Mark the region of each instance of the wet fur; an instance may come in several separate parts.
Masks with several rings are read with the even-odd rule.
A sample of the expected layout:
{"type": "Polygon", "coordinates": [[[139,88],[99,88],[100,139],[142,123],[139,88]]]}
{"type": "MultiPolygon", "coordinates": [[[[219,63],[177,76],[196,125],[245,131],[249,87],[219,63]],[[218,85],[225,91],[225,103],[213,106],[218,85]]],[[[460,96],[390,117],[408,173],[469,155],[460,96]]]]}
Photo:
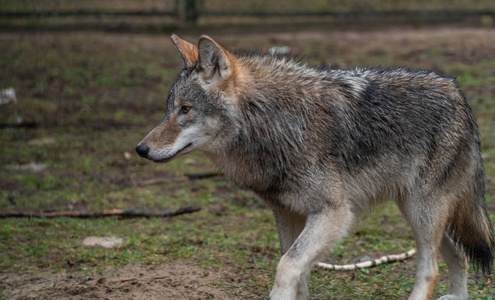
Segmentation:
{"type": "MultiPolygon", "coordinates": [[[[278,269],[271,299],[305,299],[307,295],[306,278],[311,266],[345,235],[353,220],[383,201],[394,200],[412,227],[418,244],[419,260],[415,288],[409,299],[432,298],[438,272],[435,258],[439,247],[445,257],[451,257],[448,262],[451,279],[457,285],[445,299],[462,299],[466,298],[464,254],[487,274],[492,268],[494,242],[491,225],[484,207],[484,180],[478,128],[465,98],[452,79],[427,71],[416,71],[403,68],[355,68],[347,70],[333,70],[302,65],[295,60],[260,54],[233,54],[208,37],[201,37],[198,48],[178,38],[173,38],[186,65],[169,93],[167,117],[159,128],[168,126],[181,104],[190,103],[198,115],[192,120],[209,142],[195,149],[205,152],[228,177],[239,185],[253,190],[273,209],[279,232],[283,256],[278,269]]],[[[150,133],[139,145],[152,145],[156,148],[165,147],[180,134],[173,132],[177,126],[184,130],[193,125],[184,122],[173,126],[174,130],[150,133]]]]}

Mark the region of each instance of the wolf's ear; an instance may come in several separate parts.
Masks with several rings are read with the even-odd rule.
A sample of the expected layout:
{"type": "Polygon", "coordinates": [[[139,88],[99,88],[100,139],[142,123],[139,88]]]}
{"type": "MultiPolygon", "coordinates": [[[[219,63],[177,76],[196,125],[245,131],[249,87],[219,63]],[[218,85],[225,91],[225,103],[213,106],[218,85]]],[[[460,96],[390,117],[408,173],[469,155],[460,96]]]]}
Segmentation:
{"type": "Polygon", "coordinates": [[[199,55],[199,70],[203,80],[209,84],[219,86],[231,78],[234,72],[235,65],[234,62],[234,57],[229,52],[208,36],[201,36],[198,43],[199,55]]]}
{"type": "Polygon", "coordinates": [[[174,44],[177,48],[183,60],[185,68],[189,68],[194,67],[194,66],[198,61],[198,49],[195,45],[184,40],[179,38],[177,35],[173,34],[171,38],[174,44]]]}

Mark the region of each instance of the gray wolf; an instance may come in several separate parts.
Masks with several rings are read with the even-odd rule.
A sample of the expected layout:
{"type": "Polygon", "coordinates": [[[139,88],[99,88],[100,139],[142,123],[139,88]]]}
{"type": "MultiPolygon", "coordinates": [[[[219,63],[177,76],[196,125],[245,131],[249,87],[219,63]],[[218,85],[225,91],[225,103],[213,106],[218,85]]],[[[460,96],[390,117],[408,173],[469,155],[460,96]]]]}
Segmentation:
{"type": "Polygon", "coordinates": [[[308,297],[307,277],[312,266],[343,237],[356,219],[376,205],[388,200],[394,200],[412,228],[418,251],[418,262],[414,288],[408,299],[432,299],[438,276],[437,255],[439,251],[447,263],[451,290],[441,300],[467,299],[467,259],[487,273],[492,268],[494,239],[491,225],[484,206],[484,175],[477,125],[465,98],[452,79],[427,71],[415,71],[404,68],[355,68],[347,70],[334,70],[303,65],[293,59],[253,53],[238,53],[227,50],[210,37],[202,36],[196,46],[173,35],[172,40],[183,60],[184,67],[169,92],[166,118],[135,147],[138,154],[156,162],[167,162],[195,150],[202,151],[212,159],[225,176],[240,186],[253,190],[273,211],[280,240],[282,255],[270,295],[271,300],[304,299],[308,297]]]}

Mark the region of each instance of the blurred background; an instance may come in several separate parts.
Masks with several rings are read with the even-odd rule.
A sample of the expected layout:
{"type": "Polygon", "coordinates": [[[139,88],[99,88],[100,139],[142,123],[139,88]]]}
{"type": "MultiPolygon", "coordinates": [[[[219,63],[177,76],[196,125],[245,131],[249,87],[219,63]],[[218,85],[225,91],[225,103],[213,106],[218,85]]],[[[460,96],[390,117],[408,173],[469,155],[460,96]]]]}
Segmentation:
{"type": "Polygon", "coordinates": [[[210,0],[109,0],[104,1],[90,0],[79,1],[73,0],[18,0],[1,0],[0,15],[2,19],[2,26],[8,28],[45,26],[70,28],[97,27],[124,28],[153,28],[176,27],[211,24],[247,24],[297,22],[307,22],[365,20],[384,20],[433,21],[456,21],[470,19],[475,22],[492,23],[495,3],[490,0],[478,0],[474,1],[462,0],[425,0],[411,1],[371,0],[304,0],[273,1],[253,0],[242,1],[210,0]]]}
{"type": "MultiPolygon", "coordinates": [[[[495,221],[495,1],[491,0],[345,0],[232,1],[210,0],[0,0],[0,299],[85,299],[90,298],[165,299],[267,299],[280,251],[272,213],[252,192],[237,188],[217,173],[213,164],[202,154],[194,153],[165,164],[155,164],[136,156],[134,146],[164,118],[168,91],[182,67],[182,62],[169,37],[173,32],[195,44],[202,34],[208,34],[227,48],[278,52],[298,56],[303,63],[341,68],[357,66],[405,66],[415,69],[427,69],[456,78],[476,116],[481,134],[487,186],[486,201],[490,217],[495,221]],[[114,209],[168,211],[182,208],[198,208],[193,213],[166,218],[154,217],[48,218],[49,213],[96,213],[114,209]],[[108,248],[84,243],[90,237],[119,241],[108,248]]],[[[314,271],[311,278],[311,299],[403,299],[413,288],[416,259],[405,262],[354,272],[314,271]]],[[[386,205],[358,221],[352,233],[327,257],[327,262],[346,264],[367,256],[373,257],[410,250],[415,245],[409,228],[394,205],[386,205]]],[[[495,295],[495,286],[481,274],[470,271],[470,298],[491,300],[495,295]]],[[[448,285],[445,264],[440,262],[441,277],[435,296],[447,293],[448,285]]]]}

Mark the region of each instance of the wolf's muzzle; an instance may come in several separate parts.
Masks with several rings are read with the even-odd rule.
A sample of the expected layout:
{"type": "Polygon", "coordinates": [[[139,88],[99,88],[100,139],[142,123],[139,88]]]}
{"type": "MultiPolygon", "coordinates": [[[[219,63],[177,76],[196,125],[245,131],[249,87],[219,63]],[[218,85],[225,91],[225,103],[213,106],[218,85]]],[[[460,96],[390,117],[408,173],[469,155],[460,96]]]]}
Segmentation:
{"type": "Polygon", "coordinates": [[[148,156],[148,155],[150,148],[144,145],[138,145],[136,148],[136,152],[142,157],[147,158],[148,156]]]}

